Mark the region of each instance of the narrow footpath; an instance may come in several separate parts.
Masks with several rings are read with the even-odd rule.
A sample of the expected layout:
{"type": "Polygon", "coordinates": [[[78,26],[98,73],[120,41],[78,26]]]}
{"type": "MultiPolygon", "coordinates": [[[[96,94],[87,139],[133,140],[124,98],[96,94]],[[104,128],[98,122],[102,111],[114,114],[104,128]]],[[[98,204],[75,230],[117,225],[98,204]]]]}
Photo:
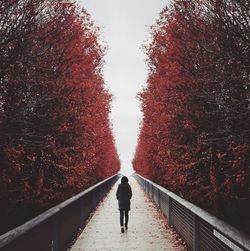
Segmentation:
{"type": "Polygon", "coordinates": [[[128,230],[121,234],[119,223],[119,216],[118,205],[115,194],[120,180],[116,183],[102,203],[99,206],[72,248],[71,251],[128,251],[132,250],[151,251],[183,251],[187,249],[182,245],[180,241],[177,241],[175,232],[166,226],[165,220],[154,204],[149,200],[140,186],[133,177],[129,177],[129,183],[132,189],[133,195],[131,202],[131,210],[129,216],[128,230]]]}

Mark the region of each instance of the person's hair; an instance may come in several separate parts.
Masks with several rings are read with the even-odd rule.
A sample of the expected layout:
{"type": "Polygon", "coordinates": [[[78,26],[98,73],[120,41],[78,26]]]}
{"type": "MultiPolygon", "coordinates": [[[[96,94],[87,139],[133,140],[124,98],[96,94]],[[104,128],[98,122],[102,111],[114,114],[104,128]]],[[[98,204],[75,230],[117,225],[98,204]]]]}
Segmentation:
{"type": "Polygon", "coordinates": [[[121,183],[128,183],[128,178],[125,176],[123,176],[121,180],[121,183]]]}

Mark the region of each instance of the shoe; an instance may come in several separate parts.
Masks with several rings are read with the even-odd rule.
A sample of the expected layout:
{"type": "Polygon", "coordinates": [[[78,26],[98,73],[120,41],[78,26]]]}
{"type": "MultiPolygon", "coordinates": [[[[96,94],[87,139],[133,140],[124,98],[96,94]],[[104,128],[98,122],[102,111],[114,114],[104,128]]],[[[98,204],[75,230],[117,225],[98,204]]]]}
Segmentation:
{"type": "Polygon", "coordinates": [[[124,233],[124,227],[121,227],[121,233],[124,233]]]}
{"type": "Polygon", "coordinates": [[[129,228],[127,227],[129,226],[125,225],[126,230],[129,228]]]}

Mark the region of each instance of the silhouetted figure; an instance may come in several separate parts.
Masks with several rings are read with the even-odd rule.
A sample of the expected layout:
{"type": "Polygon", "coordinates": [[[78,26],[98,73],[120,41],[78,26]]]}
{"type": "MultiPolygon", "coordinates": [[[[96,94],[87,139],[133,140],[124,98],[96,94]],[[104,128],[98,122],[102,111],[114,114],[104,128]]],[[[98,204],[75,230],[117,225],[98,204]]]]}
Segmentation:
{"type": "Polygon", "coordinates": [[[128,178],[125,176],[123,176],[119,185],[117,189],[116,196],[119,203],[120,216],[120,220],[121,232],[124,233],[124,215],[125,217],[125,228],[128,229],[129,212],[130,208],[130,200],[132,196],[132,191],[130,186],[128,183],[128,178]]]}

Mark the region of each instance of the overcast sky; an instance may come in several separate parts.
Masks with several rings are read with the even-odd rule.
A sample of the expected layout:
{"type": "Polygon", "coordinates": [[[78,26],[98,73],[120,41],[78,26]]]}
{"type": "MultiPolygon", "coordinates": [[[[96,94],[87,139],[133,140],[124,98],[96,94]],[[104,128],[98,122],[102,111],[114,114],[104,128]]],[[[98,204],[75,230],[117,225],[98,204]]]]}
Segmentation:
{"type": "Polygon", "coordinates": [[[147,68],[145,62],[145,55],[141,48],[144,42],[149,36],[149,27],[154,23],[160,12],[166,5],[169,0],[80,0],[81,5],[89,12],[96,25],[101,28],[102,38],[107,44],[109,48],[105,59],[106,63],[104,69],[104,77],[107,87],[114,96],[112,107],[111,120],[113,124],[113,130],[116,143],[122,166],[121,172],[128,175],[132,172],[132,161],[136,146],[139,130],[139,125],[142,115],[140,111],[139,102],[136,96],[145,84],[147,76],[147,68]]]}

